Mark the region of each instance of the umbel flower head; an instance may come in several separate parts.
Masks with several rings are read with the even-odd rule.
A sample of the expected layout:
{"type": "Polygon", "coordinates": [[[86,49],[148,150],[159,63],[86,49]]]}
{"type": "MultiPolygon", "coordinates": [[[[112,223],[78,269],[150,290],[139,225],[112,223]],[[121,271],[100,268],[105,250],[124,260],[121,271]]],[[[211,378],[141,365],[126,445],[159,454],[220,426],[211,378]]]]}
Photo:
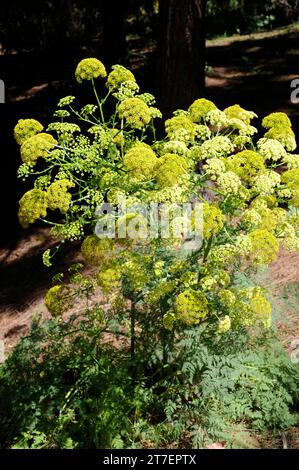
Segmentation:
{"type": "Polygon", "coordinates": [[[37,220],[42,217],[46,217],[47,211],[47,196],[45,192],[39,189],[31,189],[23,195],[19,202],[19,208],[18,215],[20,223],[24,228],[28,228],[29,225],[34,223],[37,220]]]}
{"type": "Polygon", "coordinates": [[[277,126],[270,128],[265,134],[265,138],[269,139],[273,139],[279,141],[287,151],[293,151],[295,150],[297,146],[295,138],[295,135],[291,127],[283,126],[277,126]]]}
{"type": "Polygon", "coordinates": [[[239,105],[233,105],[224,109],[224,112],[229,119],[238,119],[244,122],[245,124],[249,125],[251,121],[254,118],[258,116],[254,113],[255,112],[245,110],[239,105]]]}
{"type": "Polygon", "coordinates": [[[221,210],[214,204],[204,203],[203,206],[203,234],[205,239],[217,234],[223,227],[225,221],[225,217],[221,210]]]}
{"type": "Polygon", "coordinates": [[[20,119],[14,129],[14,135],[16,142],[20,145],[27,139],[37,134],[43,130],[43,126],[37,120],[33,119],[20,119]]]}
{"type": "Polygon", "coordinates": [[[120,87],[121,84],[128,81],[134,82],[136,81],[134,76],[132,72],[126,68],[120,65],[112,65],[112,70],[109,74],[107,80],[106,85],[110,90],[114,90],[120,87]]]}
{"type": "Polygon", "coordinates": [[[120,104],[118,108],[118,114],[120,118],[125,120],[128,125],[133,128],[140,129],[144,127],[149,123],[151,119],[151,115],[150,110],[146,103],[139,98],[135,97],[134,98],[130,98],[123,100],[120,104]]]}
{"type": "Polygon", "coordinates": [[[176,185],[183,181],[187,174],[188,165],[184,157],[174,154],[166,154],[159,158],[155,167],[155,176],[158,184],[160,188],[164,188],[176,185]]]}
{"type": "Polygon", "coordinates": [[[57,141],[53,137],[53,136],[47,133],[41,133],[28,138],[25,140],[21,146],[20,152],[22,161],[32,166],[36,164],[37,159],[41,157],[46,158],[55,145],[57,145],[57,141]]]}
{"type": "Polygon", "coordinates": [[[217,109],[216,105],[212,102],[204,98],[202,98],[194,101],[188,110],[191,118],[193,122],[198,123],[204,118],[207,113],[213,110],[217,109]]]}
{"type": "Polygon", "coordinates": [[[270,264],[276,260],[279,248],[279,244],[277,240],[273,234],[267,230],[263,229],[256,229],[249,234],[252,244],[252,256],[254,264],[261,265],[265,265],[270,264]]]}
{"type": "Polygon", "coordinates": [[[217,330],[218,333],[221,334],[227,332],[231,327],[231,321],[229,316],[227,315],[225,315],[224,318],[220,319],[218,323],[217,330]]]}
{"type": "Polygon", "coordinates": [[[262,156],[256,152],[249,150],[245,150],[238,153],[228,159],[227,162],[228,169],[234,172],[243,181],[247,183],[253,183],[255,177],[265,172],[266,170],[262,156]]]}
{"type": "Polygon", "coordinates": [[[187,289],[178,295],[175,304],[175,310],[177,319],[189,325],[197,324],[208,315],[209,311],[208,306],[208,301],[206,297],[202,292],[193,290],[191,289],[187,289]]]}
{"type": "Polygon", "coordinates": [[[45,299],[45,304],[50,313],[55,317],[63,314],[65,311],[73,306],[73,301],[71,295],[71,290],[68,286],[62,285],[56,285],[51,287],[46,294],[45,299]]]}
{"type": "Polygon", "coordinates": [[[291,122],[287,115],[284,113],[280,112],[276,112],[270,114],[264,118],[262,122],[262,126],[267,129],[269,129],[275,127],[281,127],[279,126],[286,127],[291,127],[291,122]]]}
{"type": "Polygon", "coordinates": [[[114,245],[112,239],[108,238],[100,238],[94,234],[86,237],[81,246],[81,252],[84,259],[89,265],[99,266],[105,262],[111,257],[113,253],[114,245]]]}
{"type": "Polygon", "coordinates": [[[62,214],[65,214],[69,209],[70,204],[71,200],[71,195],[67,190],[75,186],[74,183],[66,179],[62,179],[52,183],[47,190],[47,201],[49,209],[54,210],[59,209],[62,214]]]}
{"type": "Polygon", "coordinates": [[[187,143],[193,142],[195,135],[195,127],[192,121],[188,117],[183,115],[178,115],[180,116],[175,116],[165,121],[165,130],[167,135],[170,140],[174,140],[181,141],[187,143]]]}
{"type": "Polygon", "coordinates": [[[135,144],[131,149],[127,151],[124,157],[123,161],[126,168],[131,172],[133,176],[140,178],[151,179],[154,175],[154,168],[158,161],[154,151],[153,151],[149,145],[140,142],[135,144]]]}
{"type": "Polygon", "coordinates": [[[108,293],[117,288],[120,280],[121,278],[121,270],[117,268],[112,267],[103,270],[98,273],[97,277],[97,281],[98,285],[102,288],[104,292],[108,293]]]}
{"type": "Polygon", "coordinates": [[[105,67],[102,62],[95,58],[87,58],[80,61],[76,68],[75,75],[76,79],[80,84],[84,80],[91,80],[100,77],[105,78],[107,74],[105,67]]]}

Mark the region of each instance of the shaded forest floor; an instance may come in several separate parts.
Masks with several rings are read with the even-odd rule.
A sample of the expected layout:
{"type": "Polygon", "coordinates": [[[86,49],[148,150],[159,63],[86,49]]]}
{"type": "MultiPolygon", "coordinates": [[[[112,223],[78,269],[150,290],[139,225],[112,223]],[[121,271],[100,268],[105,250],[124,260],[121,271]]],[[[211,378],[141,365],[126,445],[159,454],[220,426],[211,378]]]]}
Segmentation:
{"type": "MultiPolygon", "coordinates": [[[[291,117],[299,142],[299,104],[292,104],[290,100],[291,89],[290,84],[291,80],[299,77],[299,24],[271,32],[209,41],[207,47],[208,76],[206,80],[207,86],[207,97],[213,100],[221,108],[237,103],[258,113],[260,117],[274,111],[284,111],[291,117]]],[[[58,263],[52,268],[43,267],[41,253],[52,245],[47,229],[33,228],[20,233],[0,250],[0,340],[4,339],[6,356],[10,352],[20,337],[28,332],[33,316],[39,313],[47,316],[43,301],[44,294],[51,285],[51,279],[54,274],[61,271],[67,271],[67,267],[78,258],[77,244],[64,248],[58,259],[58,263]]],[[[43,121],[50,116],[59,97],[74,93],[74,85],[69,85],[68,80],[75,62],[74,57],[68,57],[65,62],[47,62],[44,56],[34,59],[35,68],[25,67],[26,58],[5,58],[8,81],[8,110],[5,123],[5,131],[8,136],[6,149],[9,153],[11,160],[7,168],[8,173],[15,181],[15,172],[18,162],[17,148],[10,136],[16,120],[25,117],[34,117],[43,121]]],[[[263,276],[263,282],[270,291],[274,305],[274,316],[280,337],[287,350],[291,352],[292,342],[299,337],[299,314],[298,310],[299,288],[299,254],[281,252],[279,258],[263,276]]],[[[136,50],[132,49],[129,58],[137,77],[140,75],[144,90],[152,91],[151,84],[145,77],[150,77],[154,66],[154,47],[145,47],[141,51],[136,44],[136,50]]],[[[281,436],[258,436],[256,443],[256,447],[282,447],[281,436]]],[[[299,430],[295,429],[289,431],[287,438],[289,447],[299,448],[299,430]]],[[[18,196],[24,190],[16,183],[12,185],[13,194],[18,196]]]]}

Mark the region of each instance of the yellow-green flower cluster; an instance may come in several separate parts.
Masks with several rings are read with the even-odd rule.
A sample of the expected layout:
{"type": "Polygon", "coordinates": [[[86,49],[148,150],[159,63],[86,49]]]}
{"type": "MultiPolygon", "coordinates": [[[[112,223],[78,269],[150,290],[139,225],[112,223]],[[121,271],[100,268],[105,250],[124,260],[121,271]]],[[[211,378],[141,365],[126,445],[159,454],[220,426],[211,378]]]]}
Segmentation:
{"type": "Polygon", "coordinates": [[[269,129],[279,127],[291,127],[291,122],[287,115],[284,113],[280,112],[276,112],[270,114],[264,118],[262,122],[262,126],[267,129],[269,129]]]}
{"type": "Polygon", "coordinates": [[[45,304],[50,313],[55,317],[63,314],[67,310],[72,307],[73,301],[71,296],[71,292],[70,288],[64,285],[56,285],[51,287],[46,294],[45,299],[45,304]]]}
{"type": "Polygon", "coordinates": [[[240,251],[235,245],[228,243],[212,247],[208,254],[207,263],[207,267],[220,267],[231,266],[235,261],[237,257],[241,255],[240,251]]]}
{"type": "Polygon", "coordinates": [[[253,247],[252,245],[252,241],[249,235],[241,234],[236,237],[235,244],[239,251],[242,256],[244,256],[249,255],[252,251],[253,247]]]}
{"type": "Polygon", "coordinates": [[[249,326],[252,326],[256,324],[261,324],[265,328],[269,328],[271,325],[271,306],[269,302],[261,292],[261,289],[257,288],[244,289],[244,290],[240,292],[241,298],[245,297],[246,299],[244,303],[248,302],[248,310],[244,309],[246,313],[242,319],[242,323],[249,326]]]}
{"type": "Polygon", "coordinates": [[[258,153],[250,150],[245,150],[238,153],[231,157],[227,161],[227,165],[228,169],[232,170],[240,179],[246,183],[252,184],[255,177],[265,172],[266,170],[263,159],[258,153]]]}
{"type": "Polygon", "coordinates": [[[195,124],[194,126],[195,132],[195,136],[198,140],[203,141],[204,141],[211,138],[211,132],[208,126],[206,125],[199,124],[195,124]]]}
{"type": "Polygon", "coordinates": [[[233,105],[224,109],[224,112],[229,119],[237,119],[242,121],[246,124],[249,125],[252,119],[258,116],[254,113],[255,112],[245,110],[239,105],[233,105]]]}
{"type": "Polygon", "coordinates": [[[155,167],[155,174],[156,180],[160,188],[165,188],[171,186],[177,185],[186,178],[188,170],[188,165],[184,157],[174,154],[166,154],[159,158],[155,167]]]}
{"type": "Polygon", "coordinates": [[[183,203],[188,201],[187,184],[175,184],[175,185],[163,188],[159,190],[149,191],[147,194],[146,201],[151,202],[164,203],[162,202],[179,203],[183,203]]]}
{"type": "MultiPolygon", "coordinates": [[[[299,205],[299,169],[292,169],[283,173],[281,177],[281,182],[285,187],[285,191],[288,191],[286,197],[289,197],[289,204],[295,206],[293,207],[298,207],[299,205]]],[[[279,192],[282,193],[282,191],[279,192]]]]}
{"type": "Polygon", "coordinates": [[[69,209],[70,204],[71,200],[71,194],[67,191],[71,188],[75,186],[74,183],[66,179],[62,179],[52,183],[47,190],[47,204],[50,209],[53,210],[59,209],[62,214],[65,214],[69,209]]]}
{"type": "Polygon", "coordinates": [[[217,181],[218,187],[222,194],[226,196],[231,194],[236,195],[238,195],[240,191],[241,185],[242,187],[241,181],[239,177],[236,173],[232,171],[229,171],[224,173],[219,177],[217,181]]]}
{"type": "Polygon", "coordinates": [[[118,108],[118,114],[121,119],[125,119],[126,123],[130,126],[134,128],[140,129],[144,127],[149,123],[151,119],[151,115],[150,110],[146,103],[139,98],[135,97],[134,98],[130,98],[123,100],[120,104],[118,108]]]}
{"type": "Polygon", "coordinates": [[[208,301],[206,297],[202,292],[193,290],[191,289],[187,289],[179,294],[176,299],[175,306],[175,310],[177,319],[189,325],[194,325],[199,323],[208,315],[209,311],[208,301]]]}
{"type": "Polygon", "coordinates": [[[105,129],[100,125],[95,125],[88,129],[88,132],[94,136],[95,141],[100,149],[104,150],[108,148],[111,142],[112,138],[111,133],[105,129]]]}
{"type": "Polygon", "coordinates": [[[234,148],[239,150],[246,149],[247,146],[252,145],[252,140],[250,136],[242,135],[234,135],[230,137],[233,144],[234,148]]]}
{"type": "MultiPolygon", "coordinates": [[[[135,97],[135,95],[139,92],[139,88],[138,84],[134,81],[123,81],[125,82],[121,83],[120,88],[112,94],[117,100],[122,101],[123,101],[127,99],[135,97]]],[[[139,95],[138,98],[145,102],[139,95]]]]}
{"type": "Polygon", "coordinates": [[[208,159],[207,163],[203,166],[203,168],[205,172],[209,177],[212,181],[216,181],[218,177],[226,171],[225,169],[225,165],[221,159],[215,157],[213,158],[208,159]]]}
{"type": "Polygon", "coordinates": [[[286,154],[283,159],[283,162],[287,164],[289,170],[290,169],[299,169],[299,155],[297,154],[286,154]]]}
{"type": "Polygon", "coordinates": [[[207,99],[202,98],[194,101],[188,110],[191,118],[193,122],[198,123],[204,118],[207,113],[213,110],[216,110],[217,108],[215,104],[207,99]]]}
{"type": "Polygon", "coordinates": [[[169,140],[176,140],[181,141],[187,143],[193,142],[195,137],[195,128],[193,122],[186,116],[175,116],[165,121],[165,130],[169,140]]]}
{"type": "Polygon", "coordinates": [[[227,315],[226,314],[223,318],[218,321],[217,331],[220,335],[221,334],[225,333],[230,330],[231,326],[231,320],[229,316],[227,315]]]}
{"type": "Polygon", "coordinates": [[[267,172],[259,176],[258,176],[254,179],[254,183],[252,187],[252,192],[263,196],[264,195],[270,195],[274,193],[277,186],[279,186],[281,179],[280,175],[274,171],[270,170],[267,170],[267,172]]]}
{"type": "Polygon", "coordinates": [[[95,58],[87,58],[80,61],[76,67],[75,76],[78,83],[82,83],[83,80],[91,80],[100,77],[105,78],[107,74],[105,67],[102,62],[95,58]]]}
{"type": "Polygon", "coordinates": [[[202,159],[207,159],[215,157],[219,158],[220,157],[225,156],[229,154],[233,151],[233,145],[231,141],[228,137],[224,136],[217,136],[209,140],[205,141],[201,146],[201,153],[202,159]]]}
{"type": "Polygon", "coordinates": [[[222,111],[218,109],[216,109],[208,112],[205,116],[205,121],[210,124],[210,126],[218,128],[218,130],[223,127],[227,127],[228,123],[228,120],[226,114],[222,111]]]}
{"type": "Polygon", "coordinates": [[[273,139],[261,138],[257,143],[258,150],[264,159],[268,160],[277,161],[286,156],[286,151],[282,144],[277,140],[273,139]]]}
{"type": "Polygon", "coordinates": [[[263,229],[257,229],[248,234],[252,242],[252,259],[254,264],[261,265],[265,265],[270,264],[276,260],[279,248],[279,243],[273,234],[267,230],[263,229]]]}
{"type": "Polygon", "coordinates": [[[57,141],[49,134],[45,133],[41,133],[28,138],[22,143],[20,151],[22,161],[32,166],[36,165],[36,162],[39,157],[46,158],[49,154],[50,150],[56,145],[57,145],[57,141]]]}
{"type": "Polygon", "coordinates": [[[153,178],[155,165],[157,164],[158,160],[154,152],[149,145],[139,142],[134,145],[131,149],[127,151],[124,157],[123,161],[126,168],[136,177],[144,179],[149,179],[153,178]]]}
{"type": "Polygon", "coordinates": [[[120,65],[114,65],[113,67],[112,65],[112,70],[109,74],[107,78],[106,85],[110,90],[118,89],[121,85],[123,82],[132,81],[130,82],[135,82],[136,81],[134,76],[133,73],[124,67],[120,65]]]}
{"type": "Polygon", "coordinates": [[[14,129],[14,135],[16,142],[20,145],[27,139],[39,133],[43,130],[43,126],[37,120],[33,119],[20,119],[14,129]]]}
{"type": "Polygon", "coordinates": [[[176,140],[170,140],[164,144],[161,151],[161,155],[163,155],[167,153],[172,153],[186,157],[188,157],[190,153],[189,149],[188,148],[184,142],[176,140]]]}
{"type": "Polygon", "coordinates": [[[26,228],[40,218],[46,217],[47,211],[47,197],[45,192],[39,189],[34,188],[30,190],[23,195],[19,202],[19,208],[18,215],[20,223],[22,227],[26,228]]]}
{"type": "Polygon", "coordinates": [[[117,288],[119,284],[121,277],[121,270],[118,268],[113,268],[111,267],[99,272],[97,276],[97,282],[99,286],[103,289],[103,292],[108,293],[117,288]]]}
{"type": "Polygon", "coordinates": [[[131,292],[137,292],[141,291],[146,284],[148,280],[148,274],[145,268],[141,265],[140,260],[132,258],[125,262],[121,267],[124,278],[125,283],[128,287],[131,292]]]}
{"type": "Polygon", "coordinates": [[[208,203],[203,203],[203,234],[205,239],[209,238],[217,234],[224,227],[225,217],[221,210],[216,205],[208,203]]]}
{"type": "Polygon", "coordinates": [[[105,263],[113,254],[114,248],[113,240],[108,238],[100,238],[94,234],[86,237],[81,246],[81,252],[84,259],[89,265],[99,266],[105,263]]]}
{"type": "Polygon", "coordinates": [[[82,223],[78,221],[74,221],[68,223],[58,224],[54,225],[51,229],[51,235],[55,238],[57,238],[62,241],[68,240],[73,241],[82,239],[84,235],[84,231],[82,223]]]}
{"type": "Polygon", "coordinates": [[[160,282],[147,294],[146,299],[150,304],[151,305],[157,305],[161,300],[163,298],[171,294],[172,294],[176,287],[176,282],[173,280],[163,280],[160,282]]]}
{"type": "Polygon", "coordinates": [[[219,300],[222,307],[229,309],[233,308],[236,302],[236,296],[231,290],[227,289],[221,289],[218,293],[219,300]]]}

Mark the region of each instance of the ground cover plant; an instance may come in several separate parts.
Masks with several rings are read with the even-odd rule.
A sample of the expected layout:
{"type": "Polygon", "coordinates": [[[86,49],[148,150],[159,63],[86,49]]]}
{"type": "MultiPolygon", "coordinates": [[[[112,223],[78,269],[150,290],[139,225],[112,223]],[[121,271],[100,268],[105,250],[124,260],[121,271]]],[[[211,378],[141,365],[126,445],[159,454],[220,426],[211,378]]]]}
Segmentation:
{"type": "Polygon", "coordinates": [[[108,74],[102,62],[94,58],[81,60],[74,73],[79,84],[93,88],[95,103],[79,104],[73,95],[60,99],[53,121],[47,127],[33,119],[20,120],[15,127],[15,138],[19,145],[22,162],[18,172],[20,178],[33,184],[20,200],[19,221],[24,228],[38,221],[48,224],[57,243],[55,250],[46,250],[43,255],[44,264],[50,267],[61,244],[81,240],[82,263],[75,263],[65,277],[58,273],[45,297],[45,303],[52,316],[52,320],[35,319],[29,336],[22,340],[1,369],[1,442],[3,447],[143,447],[175,445],[202,447],[211,441],[220,439],[233,446],[232,429],[239,425],[258,431],[285,429],[297,423],[299,367],[292,363],[274,337],[269,297],[265,288],[254,283],[254,275],[260,267],[268,266],[276,259],[280,246],[288,250],[298,250],[299,155],[294,154],[296,142],[290,119],[283,113],[272,113],[255,126],[256,114],[235,104],[221,111],[209,100],[199,98],[186,110],[178,110],[164,122],[164,135],[155,127],[163,119],[151,93],[141,93],[132,72],[116,64],[108,74]]]}

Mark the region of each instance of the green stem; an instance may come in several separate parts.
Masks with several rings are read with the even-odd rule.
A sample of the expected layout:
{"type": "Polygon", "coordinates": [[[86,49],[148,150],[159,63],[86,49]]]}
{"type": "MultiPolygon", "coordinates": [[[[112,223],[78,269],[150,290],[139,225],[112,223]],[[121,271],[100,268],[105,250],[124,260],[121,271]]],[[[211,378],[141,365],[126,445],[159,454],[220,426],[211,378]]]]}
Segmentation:
{"type": "Polygon", "coordinates": [[[94,93],[99,107],[102,121],[104,123],[105,121],[102,108],[102,104],[98,96],[95,85],[94,80],[92,77],[92,84],[94,93]]]}
{"type": "Polygon", "coordinates": [[[211,248],[212,243],[213,239],[213,234],[209,239],[207,243],[207,245],[205,249],[203,259],[203,264],[206,260],[208,255],[211,248]]]}

